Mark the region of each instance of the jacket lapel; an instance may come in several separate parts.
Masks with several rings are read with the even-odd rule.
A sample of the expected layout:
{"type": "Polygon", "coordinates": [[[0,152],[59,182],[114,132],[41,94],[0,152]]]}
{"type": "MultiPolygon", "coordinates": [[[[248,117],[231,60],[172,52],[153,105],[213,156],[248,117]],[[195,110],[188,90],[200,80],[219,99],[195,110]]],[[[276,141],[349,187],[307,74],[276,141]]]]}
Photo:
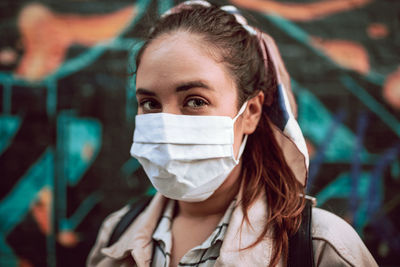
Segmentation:
{"type": "MultiPolygon", "coordinates": [[[[215,264],[215,266],[268,266],[271,258],[273,243],[271,236],[271,233],[267,233],[264,239],[256,245],[248,249],[244,249],[253,244],[262,233],[267,219],[267,208],[264,193],[252,205],[248,211],[249,222],[243,220],[243,212],[239,200],[237,206],[234,211],[230,222],[222,245],[220,251],[220,255],[215,264]]],[[[240,198],[241,193],[239,195],[240,198]]]]}
{"type": "MultiPolygon", "coordinates": [[[[220,255],[214,266],[266,266],[270,263],[273,245],[273,241],[271,237],[271,233],[267,233],[264,239],[256,245],[248,249],[244,249],[253,244],[262,233],[267,217],[267,208],[264,194],[260,195],[253,205],[249,208],[248,213],[249,222],[243,220],[243,212],[240,204],[241,196],[241,191],[238,197],[237,205],[234,210],[222,245],[220,251],[220,255]]],[[[115,260],[122,260],[130,255],[134,260],[137,266],[141,267],[150,266],[153,251],[152,240],[152,235],[157,225],[166,203],[166,198],[157,193],[149,205],[138,217],[115,244],[100,251],[115,260]]]]}
{"type": "Polygon", "coordinates": [[[162,195],[156,194],[155,196],[148,206],[137,218],[133,223],[120,238],[120,239],[111,246],[102,249],[101,252],[106,255],[116,260],[121,260],[131,255],[133,258],[137,266],[149,266],[152,258],[152,235],[156,226],[157,226],[158,220],[164,208],[166,200],[162,195]]]}

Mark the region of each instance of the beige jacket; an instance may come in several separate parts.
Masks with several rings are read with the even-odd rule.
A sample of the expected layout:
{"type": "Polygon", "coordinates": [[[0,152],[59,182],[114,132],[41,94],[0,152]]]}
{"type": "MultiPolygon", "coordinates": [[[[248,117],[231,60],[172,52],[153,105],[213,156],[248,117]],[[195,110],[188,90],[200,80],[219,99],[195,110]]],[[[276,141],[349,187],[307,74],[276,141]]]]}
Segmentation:
{"type": "MultiPolygon", "coordinates": [[[[102,225],[96,243],[88,257],[87,266],[107,267],[112,266],[150,266],[152,255],[152,235],[157,225],[158,219],[162,213],[166,199],[158,193],[147,208],[137,218],[116,243],[109,247],[105,246],[114,227],[121,217],[128,211],[126,207],[110,215],[102,225]]],[[[357,234],[352,227],[336,215],[318,208],[313,208],[312,217],[312,235],[315,266],[377,266],[376,262],[357,234]]],[[[246,222],[242,223],[243,214],[240,205],[235,208],[220,251],[220,255],[214,266],[268,266],[273,246],[272,239],[266,238],[250,249],[239,250],[253,243],[261,233],[265,224],[266,212],[266,203],[261,197],[249,208],[248,215],[252,227],[246,222]]],[[[278,266],[283,266],[282,259],[278,266]]]]}

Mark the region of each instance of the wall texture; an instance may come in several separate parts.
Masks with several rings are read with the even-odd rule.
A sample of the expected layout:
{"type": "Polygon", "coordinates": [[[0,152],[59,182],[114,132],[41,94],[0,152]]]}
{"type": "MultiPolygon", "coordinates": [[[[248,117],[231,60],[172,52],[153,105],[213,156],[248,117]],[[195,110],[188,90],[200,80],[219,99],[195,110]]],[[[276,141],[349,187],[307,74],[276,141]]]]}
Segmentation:
{"type": "MultiPolygon", "coordinates": [[[[152,20],[177,1],[79,0],[40,1],[2,0],[0,6],[0,266],[82,266],[96,235],[101,222],[107,214],[144,194],[153,192],[137,162],[129,157],[136,106],[130,65],[152,20]]],[[[318,205],[336,213],[352,224],[361,236],[381,266],[399,266],[400,240],[400,67],[400,31],[399,22],[400,2],[395,0],[303,0],[294,2],[266,0],[232,0],[255,24],[275,37],[292,78],[293,88],[298,102],[299,120],[306,137],[312,159],[307,191],[318,198],[318,205]]]]}

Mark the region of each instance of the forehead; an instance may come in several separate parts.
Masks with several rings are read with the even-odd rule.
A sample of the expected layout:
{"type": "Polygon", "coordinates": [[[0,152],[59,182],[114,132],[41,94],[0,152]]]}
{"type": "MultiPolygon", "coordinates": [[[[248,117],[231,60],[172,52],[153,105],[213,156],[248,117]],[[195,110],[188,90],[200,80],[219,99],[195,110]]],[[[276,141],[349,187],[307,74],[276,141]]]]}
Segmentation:
{"type": "Polygon", "coordinates": [[[236,88],[234,81],[223,63],[219,58],[215,50],[198,35],[181,31],[171,33],[163,34],[152,41],[145,50],[141,57],[140,64],[137,71],[137,87],[152,88],[161,86],[171,86],[175,83],[185,82],[193,80],[204,80],[211,83],[216,87],[228,86],[236,88]]]}

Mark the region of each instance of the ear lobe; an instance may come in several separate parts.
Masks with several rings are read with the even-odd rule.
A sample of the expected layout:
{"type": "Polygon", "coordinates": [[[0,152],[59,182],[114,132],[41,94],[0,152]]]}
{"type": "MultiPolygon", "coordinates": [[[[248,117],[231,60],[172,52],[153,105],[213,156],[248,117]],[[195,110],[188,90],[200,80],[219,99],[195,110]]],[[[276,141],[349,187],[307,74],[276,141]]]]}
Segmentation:
{"type": "Polygon", "coordinates": [[[264,93],[260,91],[258,94],[249,100],[248,101],[247,107],[244,118],[244,128],[243,130],[244,134],[252,134],[255,130],[261,117],[263,104],[264,100],[264,93]]]}

